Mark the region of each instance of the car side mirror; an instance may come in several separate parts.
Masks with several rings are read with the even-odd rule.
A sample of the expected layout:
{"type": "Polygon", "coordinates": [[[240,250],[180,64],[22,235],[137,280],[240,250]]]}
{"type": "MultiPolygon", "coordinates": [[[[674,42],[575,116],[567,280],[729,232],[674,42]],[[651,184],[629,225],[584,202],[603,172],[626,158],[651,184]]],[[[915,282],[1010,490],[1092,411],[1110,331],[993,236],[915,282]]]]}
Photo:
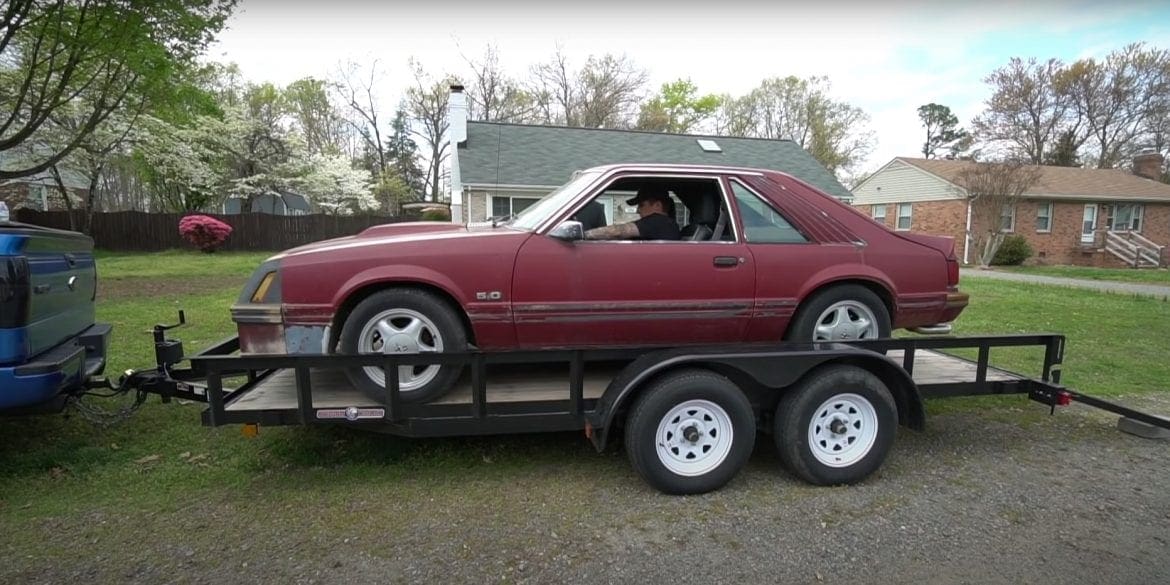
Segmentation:
{"type": "Polygon", "coordinates": [[[549,232],[549,236],[558,239],[565,241],[575,241],[584,239],[584,228],[581,222],[572,220],[568,220],[559,224],[549,232]]]}

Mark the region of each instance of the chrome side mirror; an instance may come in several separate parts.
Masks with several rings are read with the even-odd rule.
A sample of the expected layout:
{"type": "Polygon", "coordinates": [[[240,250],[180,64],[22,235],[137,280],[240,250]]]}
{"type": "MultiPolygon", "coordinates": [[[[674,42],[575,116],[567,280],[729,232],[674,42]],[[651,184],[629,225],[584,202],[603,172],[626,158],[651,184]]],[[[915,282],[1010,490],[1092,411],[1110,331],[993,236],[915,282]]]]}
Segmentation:
{"type": "Polygon", "coordinates": [[[559,224],[549,232],[549,236],[564,241],[575,241],[584,239],[584,231],[583,224],[578,221],[568,220],[559,224]]]}

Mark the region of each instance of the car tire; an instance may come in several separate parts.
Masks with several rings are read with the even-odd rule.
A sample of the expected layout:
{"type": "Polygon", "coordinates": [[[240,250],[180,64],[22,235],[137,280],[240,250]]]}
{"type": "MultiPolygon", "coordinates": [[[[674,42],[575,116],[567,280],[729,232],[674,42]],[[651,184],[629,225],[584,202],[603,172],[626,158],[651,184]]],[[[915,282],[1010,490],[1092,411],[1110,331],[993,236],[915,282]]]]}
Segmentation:
{"type": "Polygon", "coordinates": [[[817,485],[851,484],[863,480],[879,468],[884,461],[896,435],[897,411],[893,397],[879,377],[857,366],[834,365],[814,372],[786,392],[778,403],[773,422],[774,441],[783,468],[810,483],[817,485]]]}
{"type": "MultiPolygon", "coordinates": [[[[448,303],[431,293],[417,289],[397,288],[377,292],[361,301],[346,318],[339,339],[339,352],[343,354],[374,353],[459,352],[467,350],[466,332],[460,320],[448,303]]],[[[461,372],[462,367],[451,365],[432,365],[428,366],[399,366],[400,400],[406,403],[417,403],[435,400],[449,391],[461,372]]],[[[386,397],[385,373],[381,367],[347,368],[346,374],[352,384],[370,398],[382,404],[386,397]]]]}
{"type": "Polygon", "coordinates": [[[885,305],[877,295],[863,286],[850,284],[835,286],[816,293],[799,306],[785,340],[804,342],[881,338],[889,337],[891,333],[891,319],[885,305]]]}
{"type": "Polygon", "coordinates": [[[669,374],[651,383],[640,395],[627,416],[624,440],[626,452],[634,469],[650,485],[663,493],[680,495],[706,493],[720,488],[733,478],[747,461],[753,449],[756,433],[755,416],[750,403],[742,391],[727,378],[708,370],[691,369],[669,374]]]}

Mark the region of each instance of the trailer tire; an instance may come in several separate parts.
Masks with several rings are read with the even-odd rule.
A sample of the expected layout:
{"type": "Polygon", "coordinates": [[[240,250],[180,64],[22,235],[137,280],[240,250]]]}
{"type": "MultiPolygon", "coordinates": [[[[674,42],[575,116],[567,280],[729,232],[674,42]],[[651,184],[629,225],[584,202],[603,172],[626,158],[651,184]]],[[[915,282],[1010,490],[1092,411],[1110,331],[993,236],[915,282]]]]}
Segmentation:
{"type": "Polygon", "coordinates": [[[863,480],[880,467],[887,455],[895,437],[897,422],[897,409],[891,393],[879,377],[859,367],[844,365],[832,365],[814,372],[784,394],[778,404],[774,419],[774,440],[783,467],[807,482],[817,485],[851,484],[863,480]]]}
{"type": "MultiPolygon", "coordinates": [[[[339,339],[339,349],[342,354],[371,353],[459,352],[467,349],[466,334],[460,320],[446,302],[429,292],[406,288],[395,288],[377,292],[361,301],[346,318],[339,339]],[[384,337],[390,334],[400,352],[387,348],[391,340],[384,337]]],[[[439,398],[451,388],[461,371],[461,367],[450,365],[404,366],[399,368],[400,397],[403,403],[421,403],[439,398]]],[[[385,373],[378,367],[348,368],[345,373],[352,384],[366,396],[381,403],[386,399],[385,373]]]]}
{"type": "Polygon", "coordinates": [[[744,393],[727,378],[708,370],[690,369],[668,374],[653,382],[641,392],[629,413],[625,431],[625,449],[633,467],[646,482],[663,493],[680,495],[706,493],[720,488],[733,478],[747,461],[752,451],[756,434],[755,416],[751,405],[744,393]]]}

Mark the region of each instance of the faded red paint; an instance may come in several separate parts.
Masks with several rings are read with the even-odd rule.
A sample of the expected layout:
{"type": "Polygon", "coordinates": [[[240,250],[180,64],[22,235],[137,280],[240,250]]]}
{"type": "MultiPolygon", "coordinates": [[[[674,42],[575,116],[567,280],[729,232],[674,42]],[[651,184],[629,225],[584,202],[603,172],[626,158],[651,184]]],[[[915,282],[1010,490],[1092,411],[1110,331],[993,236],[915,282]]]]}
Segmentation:
{"type": "MultiPolygon", "coordinates": [[[[783,173],[768,173],[763,177],[742,177],[740,181],[752,185],[806,234],[817,234],[826,240],[805,244],[756,244],[739,242],[565,242],[547,236],[550,227],[567,218],[585,201],[581,198],[555,214],[550,226],[533,233],[509,228],[467,228],[453,224],[409,223],[379,226],[352,237],[317,243],[285,252],[280,257],[284,325],[332,325],[334,338],[345,317],[338,314],[353,295],[376,288],[403,285],[423,286],[442,292],[465,314],[477,346],[486,349],[627,344],[674,344],[780,340],[802,301],[821,287],[844,281],[867,283],[893,302],[892,320],[895,328],[929,325],[951,320],[963,307],[947,301],[956,288],[948,283],[947,256],[954,257],[951,240],[918,241],[879,225],[850,207],[783,173]],[[734,267],[714,265],[714,257],[734,257],[734,267]],[[478,298],[476,293],[499,293],[498,299],[478,298]]],[[[269,347],[275,340],[272,328],[240,324],[243,346],[269,347]]],[[[697,172],[709,177],[713,171],[671,165],[670,174],[697,172]]],[[[602,179],[582,196],[591,198],[609,179],[602,179]]],[[[737,233],[744,233],[733,204],[737,233]]],[[[738,172],[728,168],[726,178],[738,172]]]]}

